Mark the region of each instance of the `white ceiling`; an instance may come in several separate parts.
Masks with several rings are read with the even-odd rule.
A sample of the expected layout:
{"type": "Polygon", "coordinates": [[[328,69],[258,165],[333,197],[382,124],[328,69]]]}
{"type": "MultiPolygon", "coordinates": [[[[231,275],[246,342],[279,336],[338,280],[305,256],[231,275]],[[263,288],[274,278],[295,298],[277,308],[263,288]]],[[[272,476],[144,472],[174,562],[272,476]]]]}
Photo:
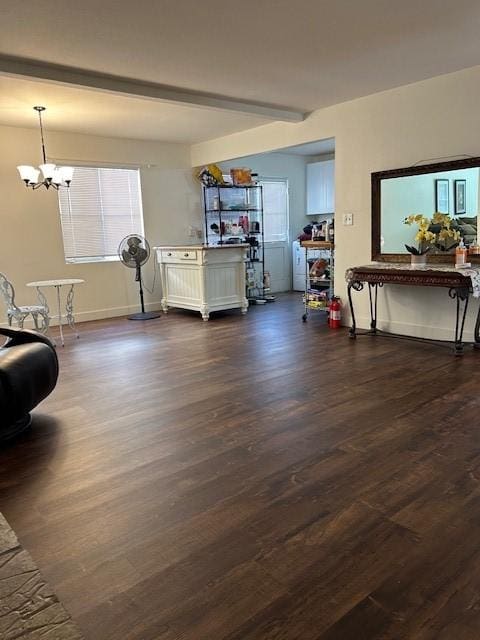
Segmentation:
{"type": "MultiPolygon", "coordinates": [[[[480,3],[476,0],[404,0],[396,3],[386,0],[243,0],[239,3],[226,0],[135,0],[83,0],[77,3],[54,0],[25,0],[21,3],[3,2],[0,11],[0,54],[27,58],[255,102],[260,102],[307,111],[479,64],[480,64],[480,3]]],[[[53,127],[107,134],[174,139],[194,142],[253,127],[266,121],[256,116],[175,106],[168,104],[87,92],[75,94],[46,87],[43,102],[52,94],[53,127]]],[[[38,101],[31,98],[30,89],[2,82],[0,121],[25,122],[15,107],[38,101]]]]}
{"type": "Polygon", "coordinates": [[[41,105],[48,107],[43,118],[46,130],[69,131],[95,135],[141,139],[190,144],[251,128],[269,122],[263,118],[231,112],[179,105],[151,100],[121,96],[107,93],[12,77],[0,76],[0,123],[13,126],[38,127],[38,117],[32,106],[41,105]]]}

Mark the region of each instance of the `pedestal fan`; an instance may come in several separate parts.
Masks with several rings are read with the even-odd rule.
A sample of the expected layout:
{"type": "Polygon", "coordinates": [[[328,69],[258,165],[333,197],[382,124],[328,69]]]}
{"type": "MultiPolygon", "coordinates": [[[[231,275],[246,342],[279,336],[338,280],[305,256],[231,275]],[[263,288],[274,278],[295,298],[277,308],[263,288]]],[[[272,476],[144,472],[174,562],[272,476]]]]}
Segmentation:
{"type": "Polygon", "coordinates": [[[131,320],[146,320],[159,318],[161,313],[155,312],[145,312],[141,267],[146,264],[150,256],[150,247],[147,241],[143,236],[135,234],[131,234],[122,239],[118,248],[118,254],[121,261],[125,266],[136,270],[135,281],[139,283],[139,291],[141,307],[141,312],[127,316],[131,320]]]}

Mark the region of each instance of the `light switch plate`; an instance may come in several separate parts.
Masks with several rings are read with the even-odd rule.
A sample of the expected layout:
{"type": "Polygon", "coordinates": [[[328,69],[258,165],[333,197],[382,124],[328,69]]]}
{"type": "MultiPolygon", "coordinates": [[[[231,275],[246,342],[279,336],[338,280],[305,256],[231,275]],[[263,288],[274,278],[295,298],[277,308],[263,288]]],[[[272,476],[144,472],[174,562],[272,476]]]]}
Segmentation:
{"type": "Polygon", "coordinates": [[[343,215],[343,225],[348,226],[353,225],[353,214],[351,213],[346,213],[344,214],[343,215]]]}

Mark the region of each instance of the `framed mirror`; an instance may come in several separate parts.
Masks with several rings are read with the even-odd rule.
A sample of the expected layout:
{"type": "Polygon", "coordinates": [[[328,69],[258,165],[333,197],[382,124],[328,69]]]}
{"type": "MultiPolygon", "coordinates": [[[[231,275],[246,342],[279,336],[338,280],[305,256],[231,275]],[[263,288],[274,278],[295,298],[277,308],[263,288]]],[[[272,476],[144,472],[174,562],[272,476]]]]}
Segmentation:
{"type": "MultiPolygon", "coordinates": [[[[467,246],[477,245],[479,239],[477,235],[480,206],[480,157],[377,172],[371,174],[372,202],[372,260],[388,262],[410,262],[410,254],[406,247],[419,247],[418,223],[405,224],[407,217],[422,214],[424,229],[429,231],[427,243],[422,246],[427,252],[429,262],[454,262],[455,248],[461,238],[467,246]]],[[[480,255],[469,254],[469,261],[480,262],[480,255]]]]}

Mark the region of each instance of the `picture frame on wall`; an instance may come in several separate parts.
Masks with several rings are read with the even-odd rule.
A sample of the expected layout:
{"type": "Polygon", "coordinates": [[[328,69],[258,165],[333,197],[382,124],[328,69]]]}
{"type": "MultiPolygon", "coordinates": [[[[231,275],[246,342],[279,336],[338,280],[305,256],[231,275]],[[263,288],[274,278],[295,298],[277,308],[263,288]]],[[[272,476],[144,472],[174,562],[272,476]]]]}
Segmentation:
{"type": "Polygon", "coordinates": [[[441,213],[449,213],[449,179],[435,179],[435,211],[441,213]]]}
{"type": "Polygon", "coordinates": [[[454,207],[456,215],[466,213],[466,182],[465,178],[460,180],[454,180],[454,207]]]}

